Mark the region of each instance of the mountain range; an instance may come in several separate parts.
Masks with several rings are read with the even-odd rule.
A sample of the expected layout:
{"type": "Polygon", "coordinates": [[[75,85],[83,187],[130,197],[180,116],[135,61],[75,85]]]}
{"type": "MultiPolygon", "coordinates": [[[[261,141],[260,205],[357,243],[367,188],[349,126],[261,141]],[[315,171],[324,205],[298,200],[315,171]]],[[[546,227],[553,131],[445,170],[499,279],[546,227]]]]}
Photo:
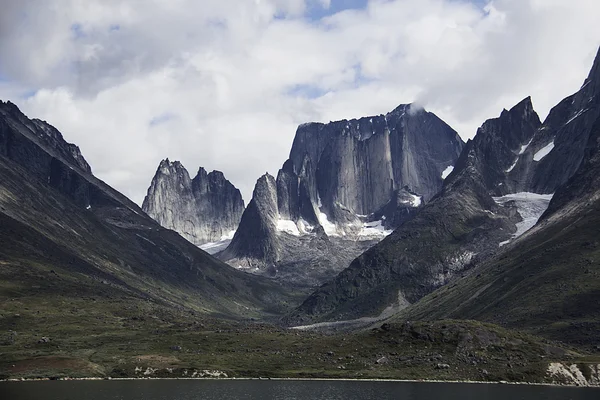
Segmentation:
{"type": "Polygon", "coordinates": [[[600,328],[600,220],[600,51],[581,90],[557,104],[542,123],[529,97],[482,124],[473,139],[464,144],[456,132],[436,116],[413,104],[402,105],[385,115],[333,122],[304,124],[298,128],[289,156],[276,177],[266,174],[259,178],[247,208],[235,186],[220,172],[200,168],[193,180],[180,162],[161,161],[141,208],[95,176],[80,150],[47,122],[26,117],[12,102],[0,102],[0,341],[4,344],[0,372],[2,377],[33,377],[79,373],[83,376],[139,376],[141,370],[185,375],[209,365],[221,374],[237,376],[273,375],[365,377],[569,381],[582,374],[586,384],[600,381],[597,333],[600,328]],[[347,329],[343,334],[323,335],[319,330],[347,329]]]}
{"type": "MultiPolygon", "coordinates": [[[[340,320],[379,315],[385,311],[397,311],[417,302],[424,296],[466,275],[475,267],[496,260],[512,248],[509,244],[533,225],[545,210],[555,191],[560,194],[565,184],[572,184],[570,179],[587,164],[582,163],[600,115],[599,91],[600,75],[600,57],[597,57],[591,72],[579,91],[561,102],[551,110],[545,122],[541,124],[528,97],[510,110],[504,110],[498,118],[486,121],[473,139],[467,143],[453,171],[444,182],[442,190],[411,220],[402,225],[391,235],[353,261],[350,266],[311,295],[287,320],[291,323],[318,322],[333,319],[340,320]],[[521,213],[534,220],[529,221],[521,213]]],[[[596,192],[596,187],[586,187],[579,190],[596,192]]],[[[557,209],[556,200],[549,209],[557,209]]]]}

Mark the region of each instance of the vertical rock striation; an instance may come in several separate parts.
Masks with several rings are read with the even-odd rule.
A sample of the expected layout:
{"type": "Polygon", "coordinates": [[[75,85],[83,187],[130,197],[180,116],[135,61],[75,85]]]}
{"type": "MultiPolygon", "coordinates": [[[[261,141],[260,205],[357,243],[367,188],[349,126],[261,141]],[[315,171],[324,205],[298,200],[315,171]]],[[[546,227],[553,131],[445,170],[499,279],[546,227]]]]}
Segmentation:
{"type": "MultiPolygon", "coordinates": [[[[405,307],[443,285],[473,266],[491,257],[504,245],[510,242],[519,234],[518,224],[527,223],[519,213],[519,203],[514,201],[500,201],[492,196],[515,194],[525,198],[530,191],[533,199],[542,194],[551,194],[561,188],[547,213],[552,213],[558,203],[577,195],[577,189],[564,185],[580,167],[586,154],[593,154],[591,145],[600,115],[600,51],[590,74],[579,91],[557,104],[542,125],[532,106],[531,99],[527,98],[508,111],[504,109],[499,118],[486,121],[478,131],[476,136],[466,144],[453,170],[445,180],[442,190],[411,219],[403,224],[391,235],[353,261],[351,265],[334,279],[318,289],[288,318],[288,323],[303,323],[333,319],[348,319],[378,314],[390,306],[405,307]]],[[[589,173],[585,178],[590,186],[593,179],[589,173]]]]}
{"type": "Polygon", "coordinates": [[[244,209],[244,205],[240,191],[225,178],[222,172],[216,171],[208,173],[201,166],[195,178],[191,179],[186,169],[177,161],[171,162],[167,159],[161,162],[153,179],[142,207],[144,211],[163,226],[176,231],[196,245],[218,241],[232,233],[237,227],[244,209]]]}
{"type": "Polygon", "coordinates": [[[464,144],[457,133],[435,115],[412,105],[402,105],[386,115],[333,122],[328,124],[312,123],[302,125],[298,128],[289,157],[274,179],[268,175],[258,180],[252,201],[242,217],[237,233],[228,248],[218,256],[235,266],[282,275],[282,267],[328,271],[327,276],[344,267],[349,260],[391,232],[391,230],[414,215],[414,210],[430,199],[442,187],[444,171],[455,164],[464,144]],[[330,262],[323,261],[329,252],[330,262]],[[269,190],[265,190],[267,180],[269,190]]]}

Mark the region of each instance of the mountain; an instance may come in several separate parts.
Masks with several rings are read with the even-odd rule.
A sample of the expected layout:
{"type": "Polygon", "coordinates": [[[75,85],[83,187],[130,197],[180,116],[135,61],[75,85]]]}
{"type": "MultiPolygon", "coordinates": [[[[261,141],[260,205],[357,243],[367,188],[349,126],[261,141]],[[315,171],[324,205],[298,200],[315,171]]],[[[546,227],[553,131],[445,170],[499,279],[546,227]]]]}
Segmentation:
{"type": "MultiPolygon", "coordinates": [[[[339,335],[324,335],[282,328],[263,321],[280,314],[296,302],[294,294],[264,278],[239,272],[215,259],[176,233],[160,226],[133,203],[92,175],[89,167],[75,146],[66,143],[58,132],[45,123],[29,120],[11,103],[0,103],[0,342],[0,379],[80,378],[140,378],[291,377],[407,379],[475,379],[548,382],[547,363],[571,353],[534,338],[486,324],[449,321],[433,323],[389,324],[376,330],[339,335]],[[513,369],[504,367],[518,356],[519,362],[513,369]],[[486,364],[485,370],[475,363],[486,364]]],[[[272,193],[273,178],[261,179],[258,190],[272,193]]]]}
{"type": "Polygon", "coordinates": [[[58,131],[43,121],[27,119],[14,104],[1,102],[0,107],[0,238],[0,262],[2,266],[2,298],[21,298],[36,294],[33,299],[53,303],[62,298],[78,301],[84,296],[95,296],[104,302],[168,305],[207,314],[216,314],[236,317],[280,312],[282,304],[290,300],[290,296],[272,282],[236,270],[207,254],[174,232],[163,228],[127,198],[92,175],[91,169],[76,146],[66,143],[58,131]]]}
{"type": "MultiPolygon", "coordinates": [[[[597,333],[600,329],[600,241],[600,132],[600,117],[592,125],[586,145],[583,161],[577,171],[556,193],[548,209],[536,226],[489,261],[478,266],[469,276],[441,289],[426,297],[394,318],[404,320],[448,318],[473,319],[493,322],[508,327],[526,330],[542,336],[592,350],[597,351],[598,340],[597,333]]],[[[596,93],[590,103],[598,104],[600,98],[596,93]]]]}
{"type": "Polygon", "coordinates": [[[297,284],[318,286],[348,265],[351,260],[390,233],[392,229],[415,214],[415,210],[441,188],[444,175],[454,164],[464,144],[457,133],[433,114],[412,105],[402,105],[386,115],[339,121],[327,124],[311,123],[302,125],[298,128],[289,157],[275,178],[267,174],[258,180],[250,203],[230,244],[218,257],[236,267],[297,284]]]}
{"type": "Polygon", "coordinates": [[[541,125],[528,97],[509,111],[504,110],[499,118],[486,121],[478,131],[474,139],[467,143],[454,169],[445,181],[441,192],[422,208],[414,218],[404,223],[391,235],[353,261],[351,265],[334,279],[315,291],[286,321],[292,324],[331,320],[343,320],[394,312],[416,302],[424,296],[465,274],[474,266],[492,258],[508,244],[534,225],[548,205],[554,191],[573,175],[581,163],[595,122],[600,112],[598,91],[600,55],[580,91],[557,105],[541,125]]]}
{"type": "Polygon", "coordinates": [[[199,246],[211,242],[217,242],[231,236],[239,224],[244,208],[244,204],[240,191],[225,178],[222,172],[218,171],[207,172],[201,166],[195,178],[191,179],[187,171],[178,161],[172,162],[165,158],[160,164],[152,181],[142,206],[144,211],[164,227],[175,230],[191,242],[199,246]]]}

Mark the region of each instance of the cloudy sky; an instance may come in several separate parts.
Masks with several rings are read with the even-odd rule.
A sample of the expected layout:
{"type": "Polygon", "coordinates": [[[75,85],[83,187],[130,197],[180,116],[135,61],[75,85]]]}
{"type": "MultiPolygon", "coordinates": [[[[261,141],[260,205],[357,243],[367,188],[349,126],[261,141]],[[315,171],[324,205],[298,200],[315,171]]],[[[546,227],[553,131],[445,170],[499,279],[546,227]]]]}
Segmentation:
{"type": "Polygon", "coordinates": [[[386,113],[402,103],[418,102],[453,126],[464,139],[472,137],[482,122],[530,95],[542,120],[557,102],[578,89],[587,75],[600,42],[600,0],[162,0],[0,0],[0,99],[13,101],[29,116],[46,120],[62,131],[66,139],[79,145],[98,176],[140,204],[160,159],[181,160],[193,176],[199,166],[223,171],[248,201],[255,181],[265,171],[275,174],[287,157],[297,125],[309,121],[327,121],[386,113]]]}

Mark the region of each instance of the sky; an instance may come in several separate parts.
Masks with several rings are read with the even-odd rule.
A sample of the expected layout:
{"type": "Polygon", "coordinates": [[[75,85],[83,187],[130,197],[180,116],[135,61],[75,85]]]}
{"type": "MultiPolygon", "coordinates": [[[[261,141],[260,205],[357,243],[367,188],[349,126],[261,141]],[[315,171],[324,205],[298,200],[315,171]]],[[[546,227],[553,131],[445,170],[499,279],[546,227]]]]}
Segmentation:
{"type": "Polygon", "coordinates": [[[530,95],[542,120],[554,104],[579,89],[588,73],[600,43],[600,0],[101,0],[2,0],[0,19],[0,99],[17,104],[29,117],[43,119],[57,127],[68,141],[77,144],[92,167],[93,173],[140,204],[161,159],[180,160],[193,177],[200,166],[223,171],[249,202],[256,179],[266,172],[275,175],[289,154],[297,125],[311,121],[325,122],[387,113],[402,103],[415,102],[442,118],[465,139],[473,137],[481,124],[530,95]]]}

